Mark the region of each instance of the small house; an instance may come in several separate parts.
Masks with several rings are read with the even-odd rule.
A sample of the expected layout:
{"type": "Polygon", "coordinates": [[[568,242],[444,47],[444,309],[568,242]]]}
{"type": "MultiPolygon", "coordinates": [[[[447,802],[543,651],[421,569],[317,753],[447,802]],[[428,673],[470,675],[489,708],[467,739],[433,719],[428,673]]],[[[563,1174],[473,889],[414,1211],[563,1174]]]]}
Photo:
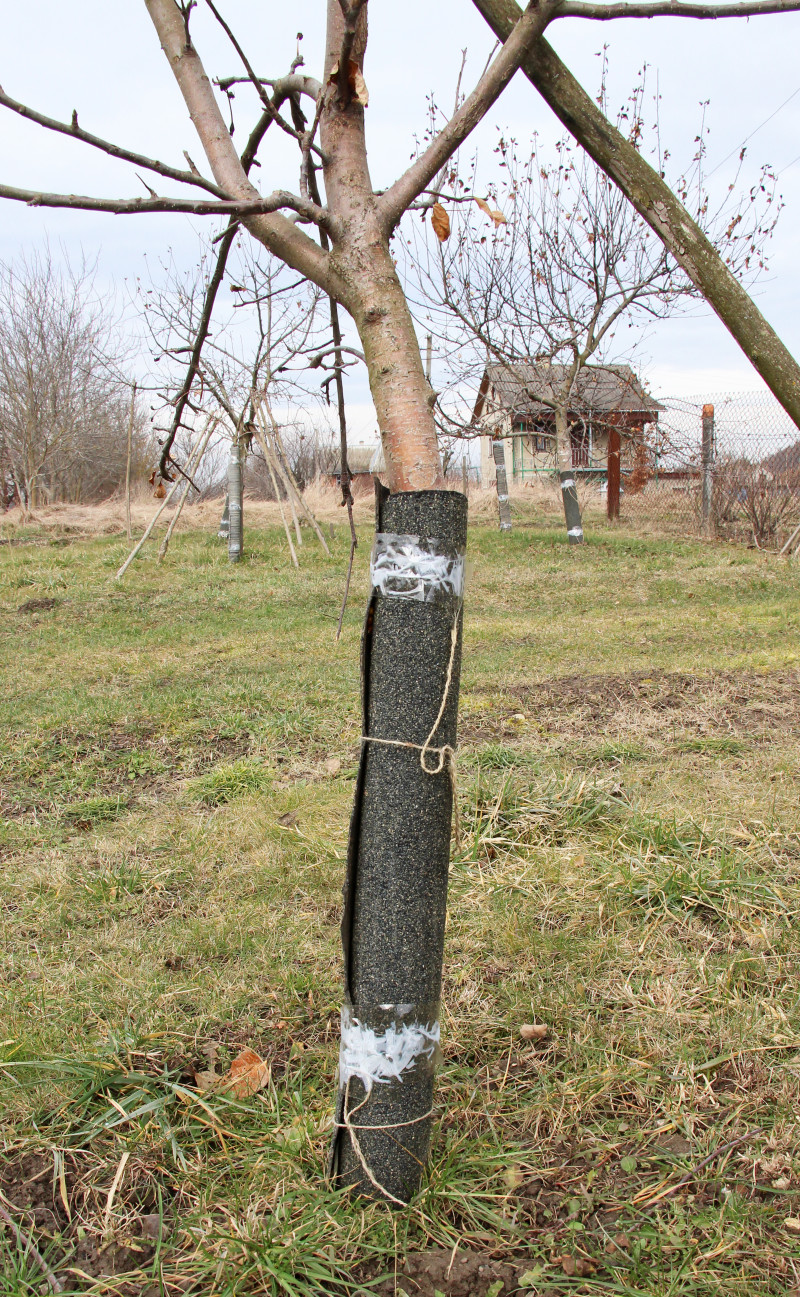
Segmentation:
{"type": "MultiPolygon", "coordinates": [[[[556,470],[555,419],[553,409],[556,393],[569,372],[566,366],[532,362],[509,365],[492,363],[485,368],[473,414],[473,426],[481,427],[481,475],[484,486],[493,482],[495,475],[492,441],[502,437],[506,442],[506,465],[509,479],[520,485],[556,470]]],[[[619,432],[623,472],[634,467],[641,457],[646,427],[657,422],[661,405],[649,395],[628,365],[597,365],[583,367],[574,386],[568,413],[573,471],[584,477],[604,478],[608,470],[609,437],[619,432]]]]}
{"type": "MultiPolygon", "coordinates": [[[[378,446],[374,445],[349,445],[347,449],[347,460],[351,475],[351,488],[354,494],[373,491],[373,476],[381,474],[384,470],[382,450],[380,444],[378,446]]],[[[341,458],[337,449],[331,472],[331,481],[339,486],[341,477],[341,458]]]]}

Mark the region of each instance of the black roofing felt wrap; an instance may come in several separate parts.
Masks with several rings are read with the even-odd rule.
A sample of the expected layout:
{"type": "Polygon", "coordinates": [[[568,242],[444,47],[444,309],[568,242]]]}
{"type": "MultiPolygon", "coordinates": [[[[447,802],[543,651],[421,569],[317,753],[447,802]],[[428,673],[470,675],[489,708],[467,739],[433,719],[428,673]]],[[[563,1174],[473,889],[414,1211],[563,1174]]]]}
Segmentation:
{"type": "MultiPolygon", "coordinates": [[[[421,768],[419,747],[392,747],[366,741],[363,746],[350,834],[343,923],[346,1010],[364,1026],[383,1033],[391,1025],[416,1024],[433,1027],[439,1016],[452,807],[452,786],[447,760],[441,773],[430,775],[421,768]]],[[[423,746],[436,719],[444,695],[451,656],[453,626],[457,623],[457,638],[447,702],[431,747],[455,746],[461,651],[461,600],[450,594],[428,603],[372,593],[368,607],[362,649],[364,734],[423,746]]],[[[347,1107],[361,1152],[376,1182],[394,1198],[407,1201],[418,1187],[429,1146],[435,1060],[422,1057],[397,1080],[374,1084],[368,1098],[361,1079],[351,1078],[347,1107]]],[[[467,500],[459,492],[433,491],[389,494],[379,489],[377,531],[420,537],[421,547],[433,540],[461,554],[466,548],[467,500]]],[[[349,1131],[339,1126],[334,1142],[332,1168],[339,1184],[356,1184],[365,1194],[379,1194],[356,1151],[349,1131]]],[[[436,767],[437,757],[429,752],[427,765],[436,767]]],[[[342,1093],[337,1120],[342,1123],[342,1093]]]]}

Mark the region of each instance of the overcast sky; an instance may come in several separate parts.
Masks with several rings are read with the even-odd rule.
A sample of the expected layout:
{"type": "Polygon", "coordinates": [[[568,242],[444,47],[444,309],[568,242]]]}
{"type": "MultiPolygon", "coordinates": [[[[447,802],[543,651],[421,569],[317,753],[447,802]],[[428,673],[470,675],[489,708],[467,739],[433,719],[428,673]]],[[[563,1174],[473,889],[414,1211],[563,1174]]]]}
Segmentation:
{"type": "MultiPolygon", "coordinates": [[[[786,207],[772,246],[770,271],[754,289],[759,306],[795,355],[800,354],[798,223],[800,206],[800,13],[716,22],[670,19],[600,23],[571,20],[552,25],[548,35],[562,57],[593,94],[599,83],[601,48],[609,46],[611,102],[622,101],[646,61],[653,89],[658,76],[662,137],[675,158],[690,159],[700,119],[699,103],[710,100],[708,168],[721,194],[734,175],[739,148],[749,137],[746,175],[753,178],[764,161],[777,168],[786,207]]],[[[31,0],[26,4],[2,0],[3,40],[0,55],[0,83],[8,94],[65,121],[77,108],[82,127],[180,166],[185,148],[202,164],[201,151],[141,0],[31,0]]],[[[450,106],[463,48],[468,52],[466,87],[476,79],[494,45],[491,35],[469,0],[371,0],[366,77],[370,92],[367,125],[373,183],[383,187],[405,168],[426,119],[426,97],[431,93],[450,106]]],[[[128,217],[37,209],[3,201],[0,255],[6,261],[49,240],[52,250],[98,257],[102,283],[121,293],[143,272],[145,253],[151,260],[169,249],[188,266],[196,256],[200,218],[161,215],[128,217]]],[[[762,386],[721,323],[708,310],[696,307],[691,315],[659,324],[640,353],[640,367],[657,394],[702,395],[762,386]]],[[[0,142],[0,179],[24,187],[112,196],[135,196],[144,192],[130,167],[3,112],[0,142]]],[[[223,10],[261,76],[281,75],[294,57],[298,30],[309,73],[321,73],[325,4],[320,0],[295,0],[291,6],[262,0],[224,0],[223,10]]],[[[520,73],[474,137],[479,153],[489,159],[499,127],[523,139],[536,129],[545,139],[556,138],[558,124],[520,73]]],[[[235,57],[201,0],[193,19],[194,39],[211,77],[239,72],[235,57]]],[[[274,132],[257,180],[263,190],[298,186],[294,145],[274,132]]],[[[372,420],[365,381],[350,379],[351,403],[359,432],[368,433],[372,420]]],[[[241,137],[256,115],[255,97],[244,87],[237,100],[241,137]]]]}

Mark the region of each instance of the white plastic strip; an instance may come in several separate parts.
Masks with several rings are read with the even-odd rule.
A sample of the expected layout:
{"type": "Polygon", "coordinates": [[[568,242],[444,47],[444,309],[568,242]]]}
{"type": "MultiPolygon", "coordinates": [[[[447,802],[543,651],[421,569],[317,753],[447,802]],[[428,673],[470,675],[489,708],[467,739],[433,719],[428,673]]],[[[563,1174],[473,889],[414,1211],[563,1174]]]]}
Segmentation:
{"type": "Polygon", "coordinates": [[[449,597],[462,598],[464,586],[464,555],[445,551],[445,547],[433,539],[421,545],[419,536],[388,533],[376,533],[371,562],[371,579],[374,592],[383,596],[423,602],[430,602],[449,597]]]}
{"type": "Polygon", "coordinates": [[[567,478],[562,480],[561,485],[562,491],[575,487],[575,482],[573,478],[567,478]]]}
{"type": "Polygon", "coordinates": [[[388,1027],[383,1033],[361,1025],[346,1006],[342,1008],[339,1071],[339,1086],[344,1089],[352,1076],[360,1079],[368,1094],[376,1083],[387,1083],[393,1080],[402,1080],[404,1073],[414,1069],[419,1058],[432,1059],[437,1049],[440,1038],[440,1025],[438,1021],[424,1025],[419,1023],[405,1023],[388,1027]]]}
{"type": "Polygon", "coordinates": [[[567,534],[571,537],[583,537],[583,531],[582,527],[577,526],[568,530],[567,534]]]}

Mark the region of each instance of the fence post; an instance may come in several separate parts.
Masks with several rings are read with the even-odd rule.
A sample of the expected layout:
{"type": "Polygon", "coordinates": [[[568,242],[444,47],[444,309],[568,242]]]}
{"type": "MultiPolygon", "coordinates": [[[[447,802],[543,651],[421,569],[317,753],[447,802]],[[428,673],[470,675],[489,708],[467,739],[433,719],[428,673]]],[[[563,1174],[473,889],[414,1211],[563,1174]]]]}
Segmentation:
{"type": "Polygon", "coordinates": [[[607,516],[610,521],[618,520],[620,515],[620,471],[621,437],[619,429],[613,425],[609,430],[608,439],[607,468],[607,516]]]}
{"type": "Polygon", "coordinates": [[[712,509],[712,476],[714,456],[714,404],[704,404],[702,411],[702,437],[701,460],[702,475],[701,490],[701,514],[703,531],[708,533],[710,529],[712,509]]]}
{"type": "Polygon", "coordinates": [[[505,459],[504,442],[500,437],[492,441],[493,458],[496,470],[496,484],[500,525],[501,532],[512,531],[512,526],[505,459]]]}

